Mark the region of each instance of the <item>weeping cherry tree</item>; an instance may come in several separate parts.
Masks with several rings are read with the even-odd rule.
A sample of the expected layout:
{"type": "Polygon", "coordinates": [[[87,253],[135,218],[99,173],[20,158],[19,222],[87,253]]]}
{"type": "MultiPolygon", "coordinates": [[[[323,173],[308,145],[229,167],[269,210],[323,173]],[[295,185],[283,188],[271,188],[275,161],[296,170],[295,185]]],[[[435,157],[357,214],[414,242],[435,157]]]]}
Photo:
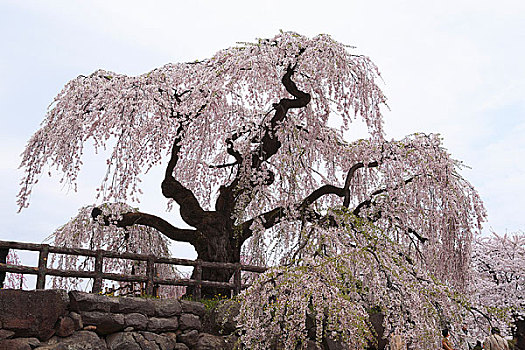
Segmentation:
{"type": "MultiPolygon", "coordinates": [[[[157,165],[166,169],[159,185],[170,208],[175,203],[183,220],[190,228],[179,228],[160,216],[139,211],[119,211],[117,220],[109,220],[106,214],[94,210],[99,224],[117,227],[150,227],[172,240],[190,243],[203,261],[235,263],[241,261],[279,267],[266,273],[244,296],[252,301],[251,310],[242,310],[241,323],[247,327],[258,323],[260,332],[290,331],[287,348],[306,344],[305,320],[312,315],[316,325],[313,338],[319,342],[330,333],[341,341],[358,346],[372,338],[366,311],[373,307],[392,308],[385,318],[392,324],[388,331],[413,327],[412,339],[426,343],[436,340],[430,329],[447,317],[449,301],[455,300],[447,288],[462,288],[466,283],[472,239],[486,215],[481,200],[472,186],[460,175],[461,163],[450,156],[438,135],[417,133],[400,140],[388,140],[383,129],[382,108],[386,108],[386,99],[377,84],[379,72],[370,59],[324,35],[308,38],[292,32],[284,32],[270,39],[262,39],[223,50],[208,59],[187,63],[168,64],[135,78],[102,70],[71,80],[54,100],[40,129],[30,139],[20,164],[25,172],[18,199],[20,208],[27,207],[34,184],[48,167],[60,170],[64,182],[75,186],[87,143],[111,151],[98,193],[100,201],[115,202],[137,201],[141,193],[140,176],[157,165]],[[366,125],[368,137],[358,139],[353,134],[352,123],[358,121],[366,125]],[[429,286],[428,292],[418,298],[418,282],[429,286]],[[344,311],[336,317],[336,304],[344,311]],[[341,330],[344,324],[351,328],[350,333],[341,330]]],[[[203,280],[229,281],[233,272],[202,268],[203,280]]],[[[261,335],[248,332],[243,338],[247,345],[261,335]]],[[[209,296],[221,291],[211,287],[202,291],[209,296]]]]}

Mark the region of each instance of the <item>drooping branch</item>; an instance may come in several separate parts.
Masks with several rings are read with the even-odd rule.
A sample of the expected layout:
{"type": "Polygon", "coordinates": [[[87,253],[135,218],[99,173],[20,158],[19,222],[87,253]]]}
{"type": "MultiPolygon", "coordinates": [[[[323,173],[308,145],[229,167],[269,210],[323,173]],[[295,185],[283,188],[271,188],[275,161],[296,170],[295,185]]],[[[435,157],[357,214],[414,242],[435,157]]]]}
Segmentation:
{"type": "Polygon", "coordinates": [[[333,194],[341,197],[345,196],[345,190],[339,187],[331,185],[324,185],[319,188],[315,190],[309,195],[305,198],[303,200],[299,206],[299,209],[305,209],[320,198],[324,196],[329,194],[333,194]]]}
{"type": "MultiPolygon", "coordinates": [[[[119,219],[112,219],[107,216],[103,216],[104,225],[113,225],[124,228],[136,225],[141,225],[150,227],[155,229],[163,234],[167,237],[174,240],[194,244],[199,239],[201,234],[195,230],[177,228],[161,218],[150,214],[139,212],[130,212],[126,213],[123,213],[119,219]]],[[[95,207],[92,211],[91,216],[95,219],[103,213],[99,208],[95,207]]]]}
{"type": "MultiPolygon", "coordinates": [[[[362,168],[366,165],[361,162],[354,164],[349,170],[346,177],[345,183],[343,189],[345,193],[344,196],[343,206],[348,208],[350,203],[350,193],[349,189],[351,181],[355,173],[358,169],[362,168]]],[[[367,164],[366,166],[369,168],[373,167],[377,167],[379,165],[377,161],[375,161],[367,164]]]]}

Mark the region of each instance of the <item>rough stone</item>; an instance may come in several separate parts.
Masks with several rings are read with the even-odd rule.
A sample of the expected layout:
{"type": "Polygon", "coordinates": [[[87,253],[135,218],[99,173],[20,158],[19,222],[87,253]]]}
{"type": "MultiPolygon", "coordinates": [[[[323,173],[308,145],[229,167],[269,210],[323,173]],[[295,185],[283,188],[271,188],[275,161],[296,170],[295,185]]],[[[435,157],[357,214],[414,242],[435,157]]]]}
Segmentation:
{"type": "Polygon", "coordinates": [[[15,337],[37,337],[43,341],[49,339],[55,332],[53,328],[59,318],[67,314],[66,310],[69,300],[66,292],[58,290],[41,290],[31,291],[8,289],[4,289],[0,291],[0,320],[4,328],[15,332],[15,337]]]}
{"type": "Polygon", "coordinates": [[[180,322],[179,328],[183,331],[187,329],[193,329],[200,330],[202,326],[201,322],[199,317],[193,314],[182,314],[179,319],[179,324],[180,322]]]}
{"type": "Polygon", "coordinates": [[[73,319],[67,316],[63,317],[61,317],[58,322],[56,329],[56,335],[60,336],[61,337],[67,337],[73,334],[73,333],[76,329],[75,328],[75,323],[73,319]]]}
{"type": "Polygon", "coordinates": [[[40,345],[41,343],[39,339],[32,337],[30,338],[22,338],[20,339],[25,339],[31,347],[36,347],[40,345]]]}
{"type": "Polygon", "coordinates": [[[189,313],[203,317],[206,313],[206,310],[203,304],[198,302],[191,301],[185,300],[181,300],[180,302],[182,309],[184,313],[189,313]]]}
{"type": "Polygon", "coordinates": [[[198,341],[194,349],[197,350],[228,350],[227,344],[225,340],[220,336],[215,336],[210,334],[204,333],[200,333],[198,341]]]}
{"type": "Polygon", "coordinates": [[[125,297],[119,299],[119,303],[118,308],[116,311],[122,313],[140,313],[147,316],[153,316],[155,312],[155,308],[152,300],[132,297],[125,297]]]}
{"type": "Polygon", "coordinates": [[[141,348],[134,337],[135,333],[133,332],[119,332],[106,336],[106,342],[108,349],[113,350],[141,350],[141,348]]]}
{"type": "Polygon", "coordinates": [[[113,333],[121,331],[125,328],[124,315],[120,314],[116,314],[95,311],[91,312],[82,312],[81,314],[84,325],[91,325],[96,326],[96,332],[99,334],[104,335],[113,333]]]}
{"type": "Polygon", "coordinates": [[[179,329],[179,323],[178,323],[176,318],[157,318],[154,317],[150,318],[147,324],[147,330],[154,332],[162,332],[173,331],[177,330],[178,327],[179,329]]]}
{"type": "Polygon", "coordinates": [[[26,339],[28,338],[16,338],[14,339],[7,339],[0,341],[0,350],[31,350],[31,346],[26,339]]]}
{"type": "Polygon", "coordinates": [[[173,350],[173,345],[171,341],[168,337],[169,336],[161,335],[149,332],[140,332],[140,333],[144,338],[146,340],[152,342],[156,344],[160,350],[173,350]]]}
{"type": "Polygon", "coordinates": [[[177,332],[167,332],[163,333],[163,337],[164,335],[174,346],[177,342],[177,334],[181,332],[179,331],[175,331],[177,332]]]}
{"type": "Polygon", "coordinates": [[[145,316],[139,313],[132,313],[128,314],[124,314],[124,322],[126,327],[133,327],[133,329],[138,330],[145,330],[147,326],[148,322],[148,318],[145,316]]]}
{"type": "Polygon", "coordinates": [[[96,333],[88,331],[78,331],[69,337],[60,339],[59,344],[65,345],[67,350],[102,350],[107,349],[106,344],[104,340],[100,339],[96,333]]]}
{"type": "Polygon", "coordinates": [[[5,349],[12,350],[24,349],[29,349],[34,348],[40,345],[41,343],[37,338],[31,337],[29,338],[23,338],[7,339],[0,341],[0,348],[1,350],[5,349]]]}
{"type": "Polygon", "coordinates": [[[83,328],[83,322],[81,317],[78,313],[74,312],[70,312],[68,315],[73,321],[75,330],[78,330],[83,328]]]}
{"type": "Polygon", "coordinates": [[[140,347],[141,350],[159,350],[159,348],[155,342],[153,341],[146,340],[143,336],[137,333],[136,335],[135,333],[135,338],[137,342],[137,343],[140,347]]]}
{"type": "Polygon", "coordinates": [[[187,346],[184,344],[180,343],[176,343],[175,345],[174,343],[174,348],[172,349],[177,350],[189,350],[188,346],[187,346]]]}
{"type": "Polygon", "coordinates": [[[182,343],[183,343],[189,347],[192,348],[197,344],[199,337],[199,332],[196,330],[189,330],[178,335],[177,340],[182,343]]]}
{"type": "Polygon", "coordinates": [[[0,340],[8,339],[15,335],[15,332],[3,329],[0,329],[0,340]]]}
{"type": "Polygon", "coordinates": [[[137,343],[140,347],[141,350],[159,350],[159,348],[155,342],[153,341],[146,340],[141,334],[136,333],[135,336],[137,343]]]}
{"type": "Polygon", "coordinates": [[[70,305],[70,310],[78,312],[81,311],[89,311],[112,312],[117,310],[119,302],[117,298],[113,298],[101,295],[88,293],[77,291],[69,291],[70,305]]]}
{"type": "Polygon", "coordinates": [[[179,316],[182,312],[182,308],[180,302],[176,299],[165,299],[163,300],[158,300],[154,303],[155,315],[160,317],[164,317],[179,316]]]}

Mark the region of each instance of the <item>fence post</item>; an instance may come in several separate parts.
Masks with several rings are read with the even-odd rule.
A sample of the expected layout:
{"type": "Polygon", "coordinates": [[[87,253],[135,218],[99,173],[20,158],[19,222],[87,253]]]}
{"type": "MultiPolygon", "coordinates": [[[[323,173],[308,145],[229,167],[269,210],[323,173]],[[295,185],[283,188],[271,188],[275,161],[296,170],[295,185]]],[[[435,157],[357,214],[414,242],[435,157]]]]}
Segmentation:
{"type": "Polygon", "coordinates": [[[47,268],[47,264],[49,249],[49,245],[47,244],[43,244],[40,251],[39,250],[38,270],[36,286],[36,289],[44,289],[45,287],[46,272],[47,268]]]}
{"type": "Polygon", "coordinates": [[[241,290],[241,265],[240,263],[236,263],[236,265],[234,275],[234,288],[233,292],[234,296],[239,294],[241,290]]]}
{"type": "Polygon", "coordinates": [[[92,293],[97,294],[101,293],[102,291],[102,285],[103,263],[103,251],[99,249],[99,250],[96,251],[95,262],[95,276],[92,289],[92,293]]]}
{"type": "MultiPolygon", "coordinates": [[[[9,248],[0,248],[0,263],[7,264],[7,256],[9,253],[9,248]]],[[[0,272],[0,289],[4,287],[4,282],[6,274],[6,273],[7,272],[4,271],[0,272]]]]}
{"type": "Polygon", "coordinates": [[[202,272],[202,267],[201,260],[197,258],[195,266],[195,279],[197,283],[195,284],[194,289],[194,297],[198,302],[201,298],[201,292],[202,272]]]}
{"type": "Polygon", "coordinates": [[[146,291],[146,295],[152,296],[154,287],[153,284],[154,275],[155,275],[154,271],[155,271],[154,267],[155,259],[153,255],[149,255],[147,260],[146,275],[147,273],[146,291]]]}

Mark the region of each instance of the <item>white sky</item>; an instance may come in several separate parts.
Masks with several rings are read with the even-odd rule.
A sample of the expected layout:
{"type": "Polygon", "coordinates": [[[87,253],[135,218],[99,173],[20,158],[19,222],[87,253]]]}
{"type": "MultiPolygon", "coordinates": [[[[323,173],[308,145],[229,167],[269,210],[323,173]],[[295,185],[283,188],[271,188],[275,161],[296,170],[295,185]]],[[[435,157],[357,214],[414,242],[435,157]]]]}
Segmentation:
{"type": "MultiPolygon", "coordinates": [[[[100,68],[130,75],[144,73],[169,62],[191,61],[208,57],[220,49],[261,37],[273,37],[280,29],[291,30],[310,36],[327,32],[340,42],[357,46],[356,52],[370,56],[380,69],[384,80],[383,89],[389,99],[390,111],[385,110],[385,129],[389,138],[399,138],[414,132],[441,133],[446,146],[455,158],[462,160],[472,168],[462,173],[477,188],[485,202],[489,215],[486,228],[499,232],[525,230],[525,200],[525,64],[525,2],[521,0],[433,1],[410,0],[286,1],[76,1],[72,0],[20,1],[0,0],[0,114],[1,120],[0,161],[0,239],[39,242],[75,215],[79,207],[94,202],[94,189],[104,174],[90,170],[91,159],[81,173],[78,194],[61,188],[57,178],[43,179],[35,189],[30,207],[18,215],[15,199],[22,174],[17,169],[24,145],[43,119],[48,105],[68,80],[100,68]]],[[[162,214],[166,204],[160,192],[160,170],[144,180],[151,181],[155,193],[148,193],[139,207],[177,223],[172,214],[162,214]]]]}

